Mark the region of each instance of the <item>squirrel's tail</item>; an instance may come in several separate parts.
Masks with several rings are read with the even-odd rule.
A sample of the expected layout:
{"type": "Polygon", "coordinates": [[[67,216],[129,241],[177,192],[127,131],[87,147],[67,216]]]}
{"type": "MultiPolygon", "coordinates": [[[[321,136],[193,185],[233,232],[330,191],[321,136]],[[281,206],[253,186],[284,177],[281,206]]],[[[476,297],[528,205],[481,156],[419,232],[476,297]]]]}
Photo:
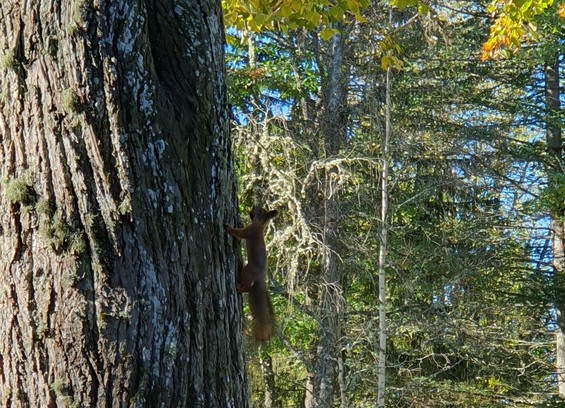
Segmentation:
{"type": "Polygon", "coordinates": [[[271,337],[273,330],[273,311],[269,293],[268,292],[265,283],[261,278],[253,284],[249,291],[249,304],[253,320],[252,332],[254,337],[257,342],[262,342],[267,340],[271,337]]]}

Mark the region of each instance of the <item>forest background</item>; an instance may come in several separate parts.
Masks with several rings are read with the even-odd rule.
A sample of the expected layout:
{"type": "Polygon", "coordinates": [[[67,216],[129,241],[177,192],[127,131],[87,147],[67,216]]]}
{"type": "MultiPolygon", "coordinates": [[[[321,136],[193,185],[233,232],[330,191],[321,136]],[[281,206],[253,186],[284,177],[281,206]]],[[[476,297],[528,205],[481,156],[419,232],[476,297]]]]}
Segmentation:
{"type": "Polygon", "coordinates": [[[278,333],[267,347],[247,349],[254,407],[346,406],[435,407],[564,406],[559,396],[565,397],[563,320],[560,313],[565,303],[563,249],[565,181],[561,143],[564,33],[562,5],[539,1],[493,3],[471,1],[370,3],[353,1],[331,3],[224,1],[228,84],[242,212],[259,201],[281,211],[268,234],[270,261],[269,281],[277,318],[278,333]]]}
{"type": "Polygon", "coordinates": [[[9,407],[248,407],[276,407],[559,407],[565,395],[565,184],[563,160],[563,5],[544,0],[440,2],[340,0],[225,1],[223,17],[219,0],[189,0],[9,0],[0,3],[0,405],[9,407]],[[242,333],[242,298],[235,289],[238,243],[224,230],[257,202],[279,210],[280,215],[269,228],[269,285],[277,318],[275,337],[260,348],[242,333]]]}

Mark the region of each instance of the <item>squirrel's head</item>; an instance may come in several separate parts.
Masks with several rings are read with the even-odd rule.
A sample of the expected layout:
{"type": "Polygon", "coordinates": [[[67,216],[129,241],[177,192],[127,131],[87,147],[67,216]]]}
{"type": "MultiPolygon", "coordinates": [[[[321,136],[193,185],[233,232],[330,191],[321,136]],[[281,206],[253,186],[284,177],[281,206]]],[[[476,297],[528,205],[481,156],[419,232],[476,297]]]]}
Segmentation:
{"type": "Polygon", "coordinates": [[[276,210],[268,211],[262,208],[258,207],[254,207],[249,213],[250,218],[253,223],[260,224],[265,224],[272,219],[278,215],[278,211],[276,210]]]}

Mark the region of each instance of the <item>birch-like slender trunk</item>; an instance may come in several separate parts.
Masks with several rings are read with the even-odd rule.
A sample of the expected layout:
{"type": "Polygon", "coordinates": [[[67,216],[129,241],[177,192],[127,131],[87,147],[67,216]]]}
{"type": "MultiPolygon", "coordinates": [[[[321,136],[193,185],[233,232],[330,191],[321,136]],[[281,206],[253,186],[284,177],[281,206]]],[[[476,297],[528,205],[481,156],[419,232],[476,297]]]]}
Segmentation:
{"type": "Polygon", "coordinates": [[[388,191],[389,163],[390,159],[389,155],[390,141],[392,131],[391,118],[391,88],[392,77],[391,70],[389,67],[386,72],[385,117],[385,130],[382,145],[382,169],[380,174],[381,196],[381,202],[379,262],[378,274],[379,324],[379,345],[377,375],[377,407],[385,407],[386,361],[386,347],[387,335],[386,331],[387,327],[386,320],[386,263],[388,232],[388,210],[389,202],[388,191]]]}

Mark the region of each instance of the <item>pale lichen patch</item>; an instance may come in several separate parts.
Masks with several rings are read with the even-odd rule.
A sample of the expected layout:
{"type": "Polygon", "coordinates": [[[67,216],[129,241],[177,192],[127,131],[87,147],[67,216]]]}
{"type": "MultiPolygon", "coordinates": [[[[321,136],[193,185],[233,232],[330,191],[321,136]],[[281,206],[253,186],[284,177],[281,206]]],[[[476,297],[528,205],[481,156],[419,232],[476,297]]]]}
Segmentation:
{"type": "Polygon", "coordinates": [[[73,89],[71,88],[67,88],[62,92],[61,97],[62,105],[64,109],[67,113],[73,113],[77,111],[78,101],[78,99],[73,89]]]}
{"type": "Polygon", "coordinates": [[[36,203],[37,199],[37,195],[33,187],[32,177],[27,173],[22,176],[17,178],[11,178],[7,180],[4,194],[7,200],[12,204],[20,204],[23,206],[30,206],[36,203]]]}
{"type": "Polygon", "coordinates": [[[0,68],[4,70],[14,69],[18,66],[18,62],[14,52],[10,50],[11,51],[6,51],[0,58],[0,68]]]}

